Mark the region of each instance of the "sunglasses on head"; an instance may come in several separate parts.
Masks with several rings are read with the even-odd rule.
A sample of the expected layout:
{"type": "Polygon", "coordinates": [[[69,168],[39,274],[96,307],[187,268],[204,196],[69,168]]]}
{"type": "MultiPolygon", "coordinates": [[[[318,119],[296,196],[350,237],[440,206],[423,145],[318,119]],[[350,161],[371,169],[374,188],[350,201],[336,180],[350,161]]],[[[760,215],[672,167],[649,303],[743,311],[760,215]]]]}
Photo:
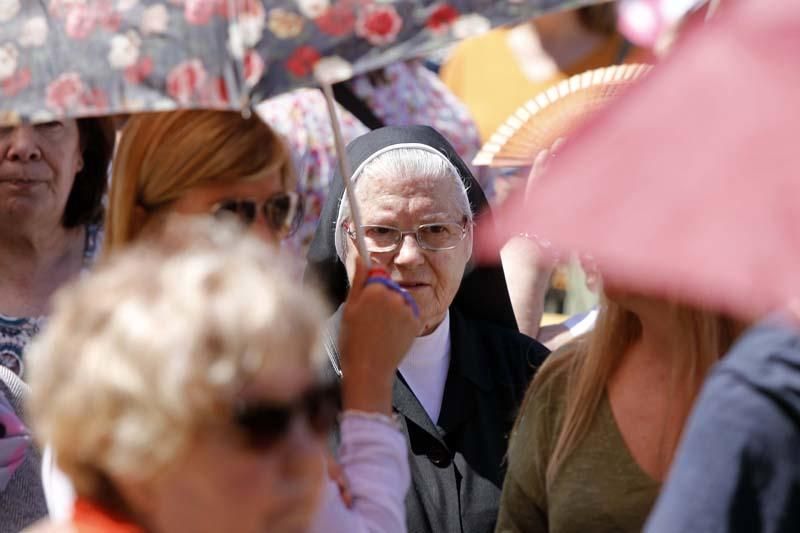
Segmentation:
{"type": "Polygon", "coordinates": [[[211,212],[215,217],[234,216],[244,225],[248,227],[254,223],[260,210],[267,224],[271,230],[285,238],[296,232],[303,220],[304,210],[303,196],[298,193],[294,192],[281,192],[272,196],[260,204],[254,199],[232,199],[221,201],[213,206],[211,212]]]}
{"type": "Polygon", "coordinates": [[[243,436],[247,445],[253,449],[262,451],[268,449],[285,437],[297,416],[303,417],[311,430],[319,436],[326,436],[334,427],[341,405],[340,387],[338,382],[313,386],[294,402],[287,404],[281,404],[269,402],[259,402],[243,403],[235,406],[233,419],[236,427],[243,436]]]}

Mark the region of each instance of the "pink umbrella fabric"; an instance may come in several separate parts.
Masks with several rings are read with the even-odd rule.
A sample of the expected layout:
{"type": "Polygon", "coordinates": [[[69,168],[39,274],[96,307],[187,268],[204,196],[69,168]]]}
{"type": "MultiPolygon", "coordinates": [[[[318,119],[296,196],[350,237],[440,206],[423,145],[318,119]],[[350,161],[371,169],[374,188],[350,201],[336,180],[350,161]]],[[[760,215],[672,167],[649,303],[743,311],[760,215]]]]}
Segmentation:
{"type": "Polygon", "coordinates": [[[709,25],[691,27],[673,52],[648,78],[584,126],[553,160],[544,176],[530,187],[527,202],[520,199],[497,216],[503,235],[486,240],[489,248],[499,246],[512,234],[524,231],[552,241],[557,248],[592,253],[607,283],[728,311],[745,318],[754,318],[800,296],[800,70],[800,3],[781,0],[727,2],[709,25]]]}

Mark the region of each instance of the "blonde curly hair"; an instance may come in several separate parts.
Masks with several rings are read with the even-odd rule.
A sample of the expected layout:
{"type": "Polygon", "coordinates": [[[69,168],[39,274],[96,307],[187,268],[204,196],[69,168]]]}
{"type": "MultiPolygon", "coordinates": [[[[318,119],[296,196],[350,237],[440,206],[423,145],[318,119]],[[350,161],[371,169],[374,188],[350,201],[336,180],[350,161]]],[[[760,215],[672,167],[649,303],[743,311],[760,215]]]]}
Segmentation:
{"type": "Polygon", "coordinates": [[[79,496],[93,499],[102,498],[111,478],[147,480],[175,459],[208,423],[228,414],[235,395],[251,379],[288,362],[299,363],[320,372],[325,358],[319,341],[326,310],[318,294],[296,284],[282,260],[261,243],[217,221],[191,222],[171,221],[157,241],[144,242],[123,251],[82,280],[57,292],[48,326],[30,347],[30,412],[37,439],[52,446],[60,468],[70,477],[79,496]]]}

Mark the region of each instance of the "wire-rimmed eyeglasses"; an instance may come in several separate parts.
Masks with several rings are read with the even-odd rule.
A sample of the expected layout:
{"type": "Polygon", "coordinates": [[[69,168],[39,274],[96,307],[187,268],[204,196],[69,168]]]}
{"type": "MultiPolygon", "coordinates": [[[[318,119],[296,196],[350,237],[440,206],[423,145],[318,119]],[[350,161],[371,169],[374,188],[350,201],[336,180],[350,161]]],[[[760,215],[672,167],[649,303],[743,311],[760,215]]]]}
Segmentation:
{"type": "MultiPolygon", "coordinates": [[[[375,253],[385,253],[395,251],[401,243],[406,235],[415,235],[416,241],[421,248],[432,251],[443,251],[455,248],[466,236],[469,225],[469,220],[465,217],[461,222],[441,222],[421,224],[414,229],[404,230],[391,226],[379,225],[362,225],[367,251],[375,253]]],[[[355,239],[355,232],[350,223],[345,220],[343,227],[351,239],[355,239]]]]}

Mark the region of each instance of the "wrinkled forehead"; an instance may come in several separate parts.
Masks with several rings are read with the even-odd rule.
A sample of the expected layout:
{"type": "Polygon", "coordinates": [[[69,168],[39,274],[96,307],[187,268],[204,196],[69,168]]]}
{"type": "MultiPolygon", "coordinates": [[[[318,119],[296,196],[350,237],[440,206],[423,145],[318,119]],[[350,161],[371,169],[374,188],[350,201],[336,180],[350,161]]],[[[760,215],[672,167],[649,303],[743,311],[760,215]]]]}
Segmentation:
{"type": "Polygon", "coordinates": [[[431,180],[427,178],[411,178],[399,181],[381,178],[376,178],[365,184],[364,190],[357,190],[357,197],[362,209],[363,223],[419,223],[449,221],[458,221],[465,215],[463,203],[458,200],[456,184],[445,180],[431,180]]]}
{"type": "Polygon", "coordinates": [[[454,177],[459,175],[458,170],[452,162],[443,153],[432,146],[422,143],[396,143],[381,148],[373,152],[360,163],[353,171],[353,180],[356,181],[375,160],[388,153],[403,150],[415,150],[440,159],[442,163],[449,167],[454,177]]]}
{"type": "Polygon", "coordinates": [[[454,178],[445,178],[421,174],[409,175],[389,175],[375,174],[367,177],[357,184],[356,195],[361,202],[369,202],[380,196],[387,195],[405,197],[430,197],[434,200],[449,200],[456,199],[461,192],[458,184],[454,178]]]}
{"type": "Polygon", "coordinates": [[[368,210],[370,206],[403,204],[412,203],[430,210],[453,211],[460,213],[468,202],[463,184],[457,169],[447,157],[436,149],[424,144],[397,144],[385,148],[374,153],[359,166],[354,174],[354,186],[357,198],[362,206],[368,210]],[[377,164],[380,157],[397,150],[404,150],[402,157],[410,160],[396,160],[391,164],[377,164]],[[431,159],[438,160],[439,166],[432,167],[428,164],[416,165],[412,158],[424,158],[429,163],[431,159]]]}

